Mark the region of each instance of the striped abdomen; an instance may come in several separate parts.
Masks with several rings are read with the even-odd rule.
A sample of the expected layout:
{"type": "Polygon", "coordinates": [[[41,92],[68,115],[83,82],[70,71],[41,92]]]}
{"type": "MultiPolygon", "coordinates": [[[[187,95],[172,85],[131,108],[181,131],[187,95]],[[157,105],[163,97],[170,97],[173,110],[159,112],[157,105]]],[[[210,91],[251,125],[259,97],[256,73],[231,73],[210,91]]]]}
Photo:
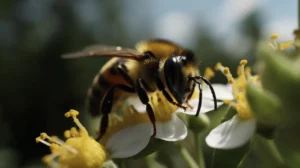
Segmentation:
{"type": "MultiPolygon", "coordinates": [[[[105,64],[101,69],[99,73],[95,76],[91,87],[88,91],[88,109],[90,113],[94,116],[101,114],[101,102],[104,96],[109,89],[114,85],[119,84],[123,84],[128,85],[127,83],[122,77],[119,73],[117,69],[118,65],[121,64],[124,69],[130,74],[128,69],[129,63],[131,61],[124,59],[117,58],[113,58],[105,64]]],[[[114,95],[114,101],[115,101],[126,92],[122,91],[121,91],[117,89],[114,95]]]]}

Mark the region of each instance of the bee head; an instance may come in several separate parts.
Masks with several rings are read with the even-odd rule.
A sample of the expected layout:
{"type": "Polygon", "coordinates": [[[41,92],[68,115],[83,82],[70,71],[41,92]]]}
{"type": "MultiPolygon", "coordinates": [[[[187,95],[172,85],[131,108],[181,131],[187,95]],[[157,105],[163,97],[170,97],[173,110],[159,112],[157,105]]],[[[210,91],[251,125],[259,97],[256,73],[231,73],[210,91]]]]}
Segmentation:
{"type": "Polygon", "coordinates": [[[191,84],[188,80],[188,74],[186,70],[186,68],[194,62],[194,56],[192,52],[190,51],[186,51],[185,54],[179,55],[175,55],[167,59],[164,65],[164,71],[166,83],[168,88],[173,96],[179,104],[183,104],[184,100],[185,100],[187,95],[191,92],[191,84]]]}

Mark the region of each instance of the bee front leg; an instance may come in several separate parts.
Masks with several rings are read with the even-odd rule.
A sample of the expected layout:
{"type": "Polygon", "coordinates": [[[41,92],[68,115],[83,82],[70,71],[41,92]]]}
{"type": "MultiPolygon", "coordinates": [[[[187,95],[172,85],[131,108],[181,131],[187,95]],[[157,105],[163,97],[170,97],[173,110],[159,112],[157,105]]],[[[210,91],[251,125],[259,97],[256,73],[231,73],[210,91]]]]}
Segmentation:
{"type": "Polygon", "coordinates": [[[178,107],[182,108],[182,109],[186,110],[187,107],[183,106],[180,104],[179,104],[173,100],[169,93],[165,90],[165,87],[159,76],[159,75],[156,74],[154,77],[155,78],[155,82],[159,90],[162,91],[163,94],[166,99],[171,103],[177,106],[178,107]]]}
{"type": "Polygon", "coordinates": [[[153,130],[154,130],[152,137],[155,137],[156,136],[156,132],[155,115],[153,110],[150,104],[149,103],[149,98],[146,91],[144,82],[142,78],[138,78],[137,81],[137,87],[136,89],[139,97],[142,103],[146,105],[146,110],[150,120],[153,126],[153,130]]]}

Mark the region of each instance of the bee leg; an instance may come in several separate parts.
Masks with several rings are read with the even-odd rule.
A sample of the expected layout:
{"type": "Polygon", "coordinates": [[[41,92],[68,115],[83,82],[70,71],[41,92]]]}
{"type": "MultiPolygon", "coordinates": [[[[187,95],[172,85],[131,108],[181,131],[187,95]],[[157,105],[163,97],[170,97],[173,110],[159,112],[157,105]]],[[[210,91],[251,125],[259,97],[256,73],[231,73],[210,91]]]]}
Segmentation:
{"type": "Polygon", "coordinates": [[[214,103],[214,109],[217,110],[217,100],[215,92],[213,86],[212,88],[212,84],[206,79],[202,76],[196,76],[191,78],[195,81],[195,83],[199,84],[199,82],[194,79],[199,79],[197,80],[201,79],[204,83],[208,85],[211,91],[213,97],[214,103]]]}
{"type": "Polygon", "coordinates": [[[173,100],[169,93],[165,90],[165,87],[163,83],[159,77],[158,75],[153,76],[155,77],[155,81],[157,86],[160,91],[162,91],[163,94],[166,99],[171,103],[177,106],[178,107],[182,108],[182,109],[186,110],[187,107],[183,106],[180,104],[179,104],[173,100]]]}
{"type": "Polygon", "coordinates": [[[100,140],[105,133],[107,129],[109,120],[108,116],[112,109],[114,96],[115,89],[117,89],[117,88],[126,92],[129,92],[134,93],[135,91],[135,89],[125,85],[120,84],[112,86],[104,96],[104,97],[101,103],[101,111],[103,115],[101,119],[100,131],[99,138],[98,136],[97,140],[100,140]]]}
{"type": "Polygon", "coordinates": [[[142,78],[138,78],[137,81],[137,89],[136,87],[138,95],[142,103],[146,105],[146,110],[150,120],[153,126],[153,130],[154,130],[152,137],[155,137],[156,135],[156,131],[155,116],[154,112],[150,104],[149,103],[149,98],[146,91],[144,82],[142,78]]]}

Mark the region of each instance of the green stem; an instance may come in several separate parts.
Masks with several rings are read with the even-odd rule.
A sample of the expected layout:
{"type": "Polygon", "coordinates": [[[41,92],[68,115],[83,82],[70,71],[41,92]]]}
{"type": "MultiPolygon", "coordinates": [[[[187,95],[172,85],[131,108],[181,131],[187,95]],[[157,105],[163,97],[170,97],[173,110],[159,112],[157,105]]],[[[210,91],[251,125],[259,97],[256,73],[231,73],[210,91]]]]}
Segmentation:
{"type": "Polygon", "coordinates": [[[199,167],[200,168],[205,168],[205,163],[203,153],[202,147],[203,143],[202,144],[203,140],[203,137],[201,133],[194,133],[194,138],[196,150],[196,161],[199,167]]]}
{"type": "Polygon", "coordinates": [[[199,168],[197,164],[187,150],[181,145],[180,146],[180,153],[181,153],[183,157],[186,161],[188,164],[190,168],[199,168]]]}
{"type": "Polygon", "coordinates": [[[281,164],[282,163],[284,162],[282,158],[281,154],[278,149],[276,144],[275,144],[274,140],[268,140],[268,144],[267,142],[269,148],[273,151],[274,159],[275,157],[277,161],[278,160],[281,164]]]}
{"type": "Polygon", "coordinates": [[[122,159],[120,166],[120,168],[127,168],[127,161],[123,160],[122,159]]]}

